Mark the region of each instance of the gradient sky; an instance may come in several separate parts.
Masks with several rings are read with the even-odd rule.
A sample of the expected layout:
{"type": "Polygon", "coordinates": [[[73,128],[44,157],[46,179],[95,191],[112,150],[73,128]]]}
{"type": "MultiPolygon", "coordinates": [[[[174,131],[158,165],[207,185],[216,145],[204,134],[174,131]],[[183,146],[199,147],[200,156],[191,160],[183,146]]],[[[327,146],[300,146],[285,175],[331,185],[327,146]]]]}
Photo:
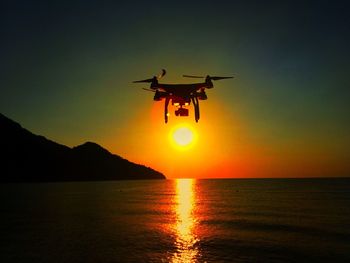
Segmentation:
{"type": "Polygon", "coordinates": [[[75,146],[86,141],[94,141],[107,149],[132,161],[150,166],[161,171],[168,177],[287,177],[350,176],[350,30],[349,5],[344,1],[105,1],[14,1],[1,1],[0,82],[0,112],[20,123],[32,132],[69,146],[75,146]],[[215,82],[215,88],[207,91],[208,100],[201,102],[201,120],[195,124],[192,109],[188,118],[177,118],[172,115],[167,126],[163,119],[163,103],[152,102],[153,94],[141,90],[148,85],[130,83],[134,80],[149,78],[159,73],[163,67],[169,72],[162,81],[186,83],[194,80],[181,78],[182,74],[236,75],[235,79],[215,82]],[[191,126],[197,134],[197,141],[190,150],[178,150],[169,140],[169,132],[181,123],[191,126]]]}

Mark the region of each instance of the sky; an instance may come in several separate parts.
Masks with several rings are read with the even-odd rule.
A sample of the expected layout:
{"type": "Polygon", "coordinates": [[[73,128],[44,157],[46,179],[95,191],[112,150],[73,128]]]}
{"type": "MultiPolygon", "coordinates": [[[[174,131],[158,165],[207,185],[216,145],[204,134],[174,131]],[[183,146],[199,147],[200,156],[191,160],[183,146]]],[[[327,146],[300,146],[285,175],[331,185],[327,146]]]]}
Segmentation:
{"type": "Polygon", "coordinates": [[[19,123],[30,131],[71,147],[90,141],[96,142],[111,152],[161,171],[169,178],[193,177],[198,178],[315,177],[350,176],[350,61],[350,31],[349,4],[344,1],[112,1],[14,1],[1,1],[0,22],[1,35],[0,50],[0,112],[19,123]],[[164,67],[168,74],[160,81],[166,83],[185,83],[198,81],[182,78],[182,74],[228,76],[235,75],[234,79],[217,81],[214,88],[207,91],[208,100],[200,102],[201,119],[195,124],[192,108],[189,117],[175,117],[172,108],[169,123],[165,124],[163,118],[163,102],[154,102],[152,93],[143,90],[148,84],[136,84],[131,81],[149,78],[160,73],[164,67]],[[175,145],[171,135],[176,127],[189,127],[195,135],[195,140],[186,150],[175,145]]]}

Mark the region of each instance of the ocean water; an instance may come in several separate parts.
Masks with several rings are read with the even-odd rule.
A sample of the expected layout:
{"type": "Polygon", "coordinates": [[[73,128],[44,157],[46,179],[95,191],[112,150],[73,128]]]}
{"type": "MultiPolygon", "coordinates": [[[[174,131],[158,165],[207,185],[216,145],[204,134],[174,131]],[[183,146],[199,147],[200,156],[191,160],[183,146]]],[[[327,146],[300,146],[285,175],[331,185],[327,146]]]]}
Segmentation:
{"type": "Polygon", "coordinates": [[[350,262],[350,179],[254,179],[198,180],[185,179],[179,180],[124,181],[23,184],[0,184],[0,230],[0,262],[198,262],[350,262]]]}

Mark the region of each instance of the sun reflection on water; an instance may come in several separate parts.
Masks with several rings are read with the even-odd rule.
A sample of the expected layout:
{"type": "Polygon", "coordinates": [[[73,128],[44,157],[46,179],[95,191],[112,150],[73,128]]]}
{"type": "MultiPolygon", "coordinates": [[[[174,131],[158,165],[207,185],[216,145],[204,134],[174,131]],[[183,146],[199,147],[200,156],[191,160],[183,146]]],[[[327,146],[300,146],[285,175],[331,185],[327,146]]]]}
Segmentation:
{"type": "Polygon", "coordinates": [[[195,230],[196,221],[194,213],[195,207],[195,192],[194,187],[195,181],[192,179],[177,179],[176,182],[176,208],[175,206],[177,216],[175,228],[176,232],[176,243],[175,243],[177,250],[174,254],[171,262],[195,262],[199,255],[199,251],[196,245],[198,239],[195,234],[194,230],[195,230]]]}

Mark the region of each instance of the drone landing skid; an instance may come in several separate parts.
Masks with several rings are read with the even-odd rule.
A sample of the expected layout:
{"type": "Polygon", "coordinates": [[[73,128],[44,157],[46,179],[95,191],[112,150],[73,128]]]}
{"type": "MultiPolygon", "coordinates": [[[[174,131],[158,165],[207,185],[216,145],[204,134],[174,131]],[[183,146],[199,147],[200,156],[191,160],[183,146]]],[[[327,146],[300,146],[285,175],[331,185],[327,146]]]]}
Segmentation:
{"type": "Polygon", "coordinates": [[[165,106],[164,113],[165,123],[169,122],[168,121],[168,117],[169,115],[168,110],[168,106],[170,99],[169,97],[166,97],[165,102],[165,106]]]}
{"type": "Polygon", "coordinates": [[[192,98],[192,102],[194,106],[195,114],[195,120],[197,123],[200,118],[199,102],[198,97],[192,97],[191,100],[192,98]]]}

